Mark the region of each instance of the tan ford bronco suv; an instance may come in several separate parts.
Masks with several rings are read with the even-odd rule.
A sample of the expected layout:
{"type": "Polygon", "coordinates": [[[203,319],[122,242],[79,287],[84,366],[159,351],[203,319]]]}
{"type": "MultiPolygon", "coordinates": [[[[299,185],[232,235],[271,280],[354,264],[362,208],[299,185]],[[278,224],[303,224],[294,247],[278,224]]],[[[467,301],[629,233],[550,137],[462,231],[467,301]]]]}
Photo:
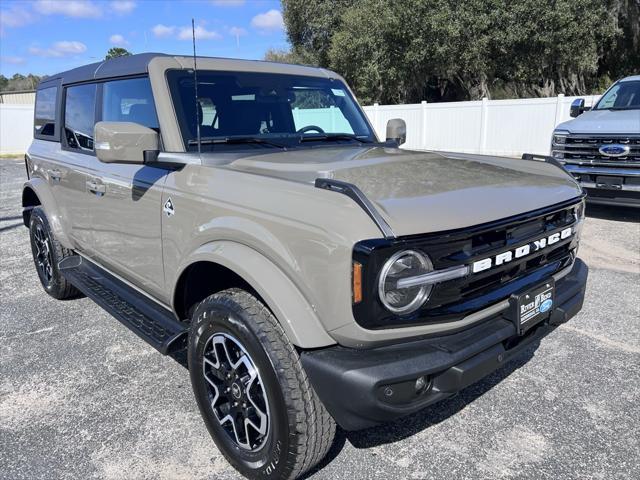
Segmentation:
{"type": "Polygon", "coordinates": [[[588,267],[576,257],[584,214],[583,191],[553,158],[508,159],[495,157],[399,150],[407,134],[403,120],[390,119],[385,140],[381,142],[342,77],[329,70],[257,61],[204,58],[143,54],[89,65],[49,77],[39,85],[36,98],[34,140],[25,158],[28,178],[21,196],[36,268],[45,291],[57,299],[88,296],[153,347],[187,365],[196,400],[210,434],[229,462],[248,478],[294,479],[317,465],[331,446],[337,424],[347,430],[361,429],[406,416],[446,398],[486,376],[577,313],[583,302],[588,267]]]}

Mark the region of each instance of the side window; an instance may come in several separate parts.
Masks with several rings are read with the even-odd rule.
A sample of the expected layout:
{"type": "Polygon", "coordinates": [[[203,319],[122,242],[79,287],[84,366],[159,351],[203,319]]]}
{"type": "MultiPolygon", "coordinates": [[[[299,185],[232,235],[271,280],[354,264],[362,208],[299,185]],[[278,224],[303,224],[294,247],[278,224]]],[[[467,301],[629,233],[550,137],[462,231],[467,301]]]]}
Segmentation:
{"type": "Polygon", "coordinates": [[[67,147],[83,151],[93,151],[93,132],[95,121],[95,112],[96,84],[87,84],[67,88],[66,92],[64,117],[65,121],[65,138],[67,147]]]}
{"type": "Polygon", "coordinates": [[[105,82],[103,86],[102,121],[111,121],[134,122],[153,129],[159,129],[159,125],[155,108],[153,98],[150,82],[148,78],[130,79],[105,82]]]}
{"type": "Polygon", "coordinates": [[[55,128],[56,124],[55,117],[57,90],[55,86],[38,90],[36,96],[35,109],[34,132],[34,137],[50,140],[56,140],[55,135],[55,128]]]}

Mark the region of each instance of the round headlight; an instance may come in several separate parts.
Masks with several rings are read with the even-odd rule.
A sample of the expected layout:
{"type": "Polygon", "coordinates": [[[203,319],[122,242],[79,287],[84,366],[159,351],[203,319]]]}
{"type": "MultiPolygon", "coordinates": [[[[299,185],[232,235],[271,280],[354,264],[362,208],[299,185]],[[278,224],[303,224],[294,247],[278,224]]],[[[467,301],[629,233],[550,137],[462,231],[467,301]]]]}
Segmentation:
{"type": "Polygon", "coordinates": [[[381,271],[378,288],[380,300],[387,309],[394,313],[401,314],[408,314],[420,308],[427,299],[432,289],[432,285],[421,285],[402,288],[398,288],[398,281],[402,279],[422,275],[433,271],[433,265],[427,256],[419,252],[411,250],[399,251],[388,259],[381,271]]]}

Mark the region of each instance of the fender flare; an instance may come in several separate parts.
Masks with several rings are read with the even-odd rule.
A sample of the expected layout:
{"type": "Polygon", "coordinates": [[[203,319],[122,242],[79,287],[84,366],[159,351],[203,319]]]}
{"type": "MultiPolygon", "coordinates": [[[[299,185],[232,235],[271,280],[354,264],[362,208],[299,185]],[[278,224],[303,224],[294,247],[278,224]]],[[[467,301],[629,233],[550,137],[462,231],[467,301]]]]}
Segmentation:
{"type": "Polygon", "coordinates": [[[178,280],[189,266],[197,262],[204,261],[221,265],[236,273],[258,293],[280,323],[290,341],[299,348],[318,348],[337,344],[335,340],[329,336],[319,319],[313,307],[287,275],[279,267],[266,257],[251,247],[233,241],[214,241],[200,246],[181,264],[172,293],[172,302],[175,303],[178,280]]]}
{"type": "MultiPolygon", "coordinates": [[[[40,177],[35,177],[24,183],[23,188],[23,197],[25,189],[31,189],[39,199],[41,208],[43,208],[49,222],[50,227],[56,239],[65,247],[71,249],[73,248],[73,244],[68,237],[65,232],[57,203],[54,198],[47,182],[40,177]]],[[[24,212],[33,208],[23,206],[23,218],[24,212]]]]}

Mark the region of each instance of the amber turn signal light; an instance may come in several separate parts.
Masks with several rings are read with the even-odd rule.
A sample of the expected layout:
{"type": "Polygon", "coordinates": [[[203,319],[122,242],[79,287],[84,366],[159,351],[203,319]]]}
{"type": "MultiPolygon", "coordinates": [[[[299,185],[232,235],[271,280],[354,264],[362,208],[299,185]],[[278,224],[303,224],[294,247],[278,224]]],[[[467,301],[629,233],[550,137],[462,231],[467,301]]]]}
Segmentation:
{"type": "Polygon", "coordinates": [[[357,262],[353,262],[352,273],[352,281],[353,303],[356,304],[362,302],[362,265],[357,262]]]}

